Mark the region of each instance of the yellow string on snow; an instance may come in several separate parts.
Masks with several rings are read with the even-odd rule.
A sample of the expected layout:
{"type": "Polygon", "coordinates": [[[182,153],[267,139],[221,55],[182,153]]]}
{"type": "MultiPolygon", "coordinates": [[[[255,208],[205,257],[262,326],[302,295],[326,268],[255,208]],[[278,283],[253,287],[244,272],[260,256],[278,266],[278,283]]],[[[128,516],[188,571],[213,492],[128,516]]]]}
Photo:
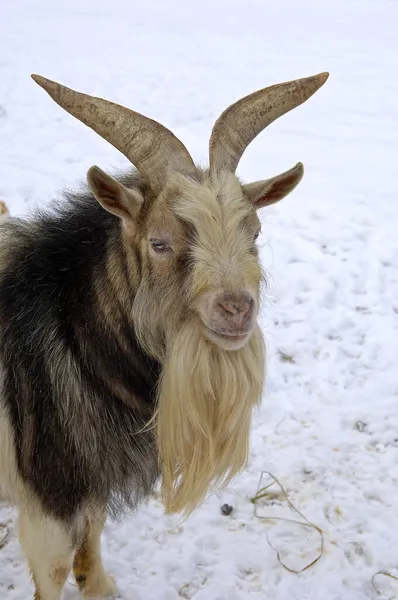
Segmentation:
{"type": "Polygon", "coordinates": [[[320,549],[316,558],[300,570],[295,570],[284,563],[277,548],[270,542],[268,532],[266,531],[267,542],[276,554],[278,562],[289,572],[295,574],[299,574],[314,566],[322,557],[324,552],[324,534],[320,527],[308,520],[293,504],[289,499],[286,490],[280,482],[274,475],[267,471],[263,471],[261,474],[256,494],[251,500],[254,505],[254,516],[260,520],[273,521],[280,521],[294,523],[314,530],[320,535],[320,549]],[[302,521],[286,518],[270,516],[260,516],[258,513],[258,501],[268,495],[268,490],[275,484],[279,487],[285,500],[292,511],[299,515],[302,521]],[[264,475],[268,475],[272,480],[268,485],[261,487],[261,483],[264,475]]]}
{"type": "MultiPolygon", "coordinates": [[[[398,581],[398,577],[393,575],[390,573],[386,571],[379,571],[372,576],[371,583],[374,589],[379,596],[383,595],[382,594],[382,593],[377,586],[375,582],[376,578],[377,577],[382,576],[398,581]]],[[[390,597],[385,599],[386,600],[394,600],[398,597],[395,593],[394,595],[390,597]]]]}
{"type": "MultiPolygon", "coordinates": [[[[279,480],[271,473],[265,470],[261,474],[256,494],[250,500],[254,505],[254,516],[260,520],[269,521],[280,521],[294,523],[314,530],[320,535],[320,549],[316,558],[300,570],[295,570],[282,561],[279,550],[269,541],[268,531],[266,531],[267,542],[276,554],[278,561],[284,569],[293,574],[299,574],[313,567],[322,557],[324,553],[324,534],[320,527],[308,520],[303,513],[298,510],[289,499],[286,490],[279,480]],[[300,516],[301,520],[262,515],[258,515],[258,501],[269,496],[269,489],[276,484],[278,486],[290,509],[300,516]],[[261,482],[265,474],[273,480],[267,485],[261,487],[261,482]]],[[[376,577],[386,577],[393,580],[398,581],[398,576],[393,575],[387,571],[379,571],[372,576],[371,581],[372,586],[378,596],[382,596],[382,593],[376,584],[376,577]]],[[[383,598],[383,600],[398,600],[398,594],[392,596],[383,598]]]]}

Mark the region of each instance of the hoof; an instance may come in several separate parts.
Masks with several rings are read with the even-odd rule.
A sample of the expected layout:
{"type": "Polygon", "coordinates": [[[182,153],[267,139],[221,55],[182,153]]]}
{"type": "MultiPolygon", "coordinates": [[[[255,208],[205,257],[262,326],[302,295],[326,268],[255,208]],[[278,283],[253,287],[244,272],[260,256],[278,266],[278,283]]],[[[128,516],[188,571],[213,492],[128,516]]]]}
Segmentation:
{"type": "Polygon", "coordinates": [[[83,597],[88,600],[106,599],[111,600],[116,599],[120,594],[113,578],[106,574],[104,574],[100,577],[94,578],[90,580],[87,579],[78,581],[79,577],[76,579],[83,597]]]}

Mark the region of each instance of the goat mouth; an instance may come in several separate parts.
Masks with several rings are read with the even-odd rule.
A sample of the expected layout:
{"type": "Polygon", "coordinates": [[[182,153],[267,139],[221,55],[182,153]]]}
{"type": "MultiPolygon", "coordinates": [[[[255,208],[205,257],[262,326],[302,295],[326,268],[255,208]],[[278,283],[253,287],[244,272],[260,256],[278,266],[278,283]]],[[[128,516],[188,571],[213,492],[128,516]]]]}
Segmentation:
{"type": "Polygon", "coordinates": [[[205,325],[205,327],[209,333],[213,336],[222,340],[233,342],[239,342],[244,340],[251,334],[252,328],[243,333],[230,333],[220,332],[213,329],[205,325]]]}

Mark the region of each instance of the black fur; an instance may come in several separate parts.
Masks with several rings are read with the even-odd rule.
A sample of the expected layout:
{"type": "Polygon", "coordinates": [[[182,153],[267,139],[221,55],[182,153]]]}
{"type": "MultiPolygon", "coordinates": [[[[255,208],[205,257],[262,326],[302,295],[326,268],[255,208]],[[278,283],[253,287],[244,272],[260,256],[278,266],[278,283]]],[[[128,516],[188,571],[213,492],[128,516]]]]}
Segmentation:
{"type": "Polygon", "coordinates": [[[132,508],[151,492],[158,475],[157,453],[153,430],[140,431],[154,413],[160,365],[143,352],[137,341],[128,310],[123,307],[108,280],[105,269],[107,254],[111,249],[118,251],[124,261],[119,219],[104,211],[89,193],[69,196],[51,213],[38,215],[30,223],[11,219],[6,225],[7,262],[0,275],[0,353],[3,366],[3,387],[1,398],[10,413],[20,474],[40,499],[46,511],[57,518],[69,521],[87,502],[105,507],[116,517],[123,508],[132,508]],[[94,282],[99,280],[120,324],[117,334],[106,327],[94,289],[94,282]],[[131,403],[119,396],[111,381],[118,381],[131,396],[131,403]],[[74,375],[70,379],[61,357],[69,361],[74,375]]]}

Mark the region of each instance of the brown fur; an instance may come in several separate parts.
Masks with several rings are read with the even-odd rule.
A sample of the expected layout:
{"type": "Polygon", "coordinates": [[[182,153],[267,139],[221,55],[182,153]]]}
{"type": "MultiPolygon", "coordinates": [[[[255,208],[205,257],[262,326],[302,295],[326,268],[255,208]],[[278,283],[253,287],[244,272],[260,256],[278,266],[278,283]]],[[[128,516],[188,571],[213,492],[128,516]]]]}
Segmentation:
{"type": "Polygon", "coordinates": [[[102,565],[100,541],[100,538],[105,521],[106,515],[96,520],[87,521],[83,539],[75,554],[73,564],[73,572],[80,591],[87,597],[98,597],[113,596],[116,592],[116,587],[112,579],[105,572],[102,565]]]}

